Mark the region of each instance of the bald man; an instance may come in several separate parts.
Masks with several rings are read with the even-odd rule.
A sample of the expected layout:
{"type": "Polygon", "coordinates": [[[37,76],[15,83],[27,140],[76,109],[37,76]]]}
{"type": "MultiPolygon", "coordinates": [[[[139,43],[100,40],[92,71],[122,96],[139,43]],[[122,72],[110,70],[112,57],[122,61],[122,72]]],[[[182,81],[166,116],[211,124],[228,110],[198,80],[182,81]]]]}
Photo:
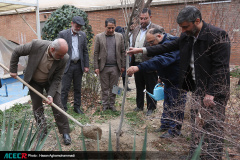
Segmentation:
{"type": "MultiPolygon", "coordinates": [[[[44,88],[48,95],[48,104],[52,105],[50,104],[53,102],[61,108],[63,109],[61,102],[61,95],[60,97],[61,89],[61,81],[65,66],[67,61],[69,57],[67,53],[68,49],[68,43],[63,39],[60,38],[53,41],[38,40],[34,40],[31,42],[24,45],[19,46],[13,51],[10,63],[10,75],[15,79],[17,75],[18,63],[20,56],[29,56],[28,63],[24,76],[24,80],[40,93],[43,93],[44,88]]],[[[42,98],[32,91],[30,89],[30,94],[32,101],[33,110],[34,116],[38,125],[45,135],[47,134],[46,122],[44,114],[44,110],[42,102],[42,98]]],[[[64,144],[67,145],[71,144],[71,139],[69,133],[70,132],[68,118],[52,106],[54,117],[60,133],[63,135],[64,144]]]]}

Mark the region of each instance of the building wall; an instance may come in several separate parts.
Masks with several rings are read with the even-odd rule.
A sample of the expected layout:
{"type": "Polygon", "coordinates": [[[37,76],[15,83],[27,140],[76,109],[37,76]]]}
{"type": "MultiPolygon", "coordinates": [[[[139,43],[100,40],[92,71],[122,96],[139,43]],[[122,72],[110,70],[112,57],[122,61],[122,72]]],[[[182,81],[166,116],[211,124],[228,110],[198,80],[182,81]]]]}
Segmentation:
{"type": "MultiPolygon", "coordinates": [[[[230,65],[240,65],[240,47],[239,43],[240,39],[240,4],[239,0],[232,0],[232,2],[230,3],[208,4],[200,5],[198,3],[192,4],[188,3],[188,4],[197,6],[201,10],[204,22],[210,23],[219,27],[227,31],[231,40],[231,50],[230,65]]],[[[17,14],[13,14],[11,15],[4,15],[0,16],[0,35],[8,39],[16,42],[22,44],[29,42],[33,39],[38,38],[17,14]]],[[[168,4],[166,5],[155,5],[150,7],[152,11],[152,22],[164,27],[165,31],[169,33],[172,29],[176,30],[176,35],[180,36],[181,30],[176,22],[176,18],[179,12],[186,4],[168,4]]],[[[113,9],[111,10],[85,11],[88,13],[89,22],[92,27],[94,35],[103,32],[105,29],[105,19],[111,17],[116,19],[117,26],[125,26],[125,22],[122,9],[113,9]]],[[[31,26],[35,29],[36,27],[36,17],[35,13],[23,13],[22,15],[31,26]]],[[[50,14],[48,13],[40,14],[40,21],[46,21],[50,14]]]]}

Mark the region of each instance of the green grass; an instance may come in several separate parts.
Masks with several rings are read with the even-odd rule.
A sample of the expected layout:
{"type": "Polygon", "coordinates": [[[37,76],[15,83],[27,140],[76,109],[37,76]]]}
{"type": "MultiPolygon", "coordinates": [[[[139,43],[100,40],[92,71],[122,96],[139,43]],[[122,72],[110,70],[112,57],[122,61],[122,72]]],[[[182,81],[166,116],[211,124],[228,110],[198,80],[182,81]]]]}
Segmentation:
{"type": "Polygon", "coordinates": [[[128,121],[131,125],[138,126],[143,125],[145,122],[140,112],[129,112],[125,114],[126,117],[128,121]]]}
{"type": "Polygon", "coordinates": [[[136,104],[136,97],[128,97],[126,98],[128,102],[135,104],[136,104]]]}
{"type": "Polygon", "coordinates": [[[101,124],[106,122],[107,121],[116,117],[119,117],[121,113],[120,111],[113,112],[112,110],[107,110],[103,112],[103,111],[98,110],[92,115],[95,116],[101,116],[94,122],[99,123],[101,124]]]}
{"type": "Polygon", "coordinates": [[[103,111],[98,110],[92,115],[95,116],[100,116],[97,121],[104,123],[106,121],[113,118],[120,116],[121,112],[119,111],[114,112],[111,110],[107,109],[107,110],[103,112],[103,111]]]}
{"type": "MultiPolygon", "coordinates": [[[[25,113],[28,115],[32,115],[32,110],[30,105],[28,104],[25,105],[21,104],[15,104],[12,108],[5,110],[6,117],[7,119],[10,115],[15,118],[15,122],[14,126],[18,126],[20,125],[22,120],[25,115],[25,113]]],[[[1,110],[0,112],[0,126],[2,126],[3,117],[3,113],[1,110]]],[[[14,119],[10,119],[11,124],[13,120],[14,119]]]]}

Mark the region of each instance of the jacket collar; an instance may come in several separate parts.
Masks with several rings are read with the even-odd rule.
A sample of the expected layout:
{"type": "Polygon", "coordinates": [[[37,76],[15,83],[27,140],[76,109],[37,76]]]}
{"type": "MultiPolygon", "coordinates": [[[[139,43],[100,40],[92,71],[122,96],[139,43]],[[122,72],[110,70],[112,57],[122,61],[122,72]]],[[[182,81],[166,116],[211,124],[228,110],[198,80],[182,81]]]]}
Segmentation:
{"type": "Polygon", "coordinates": [[[208,38],[206,32],[209,32],[207,31],[208,25],[208,24],[203,21],[202,20],[203,24],[203,25],[197,39],[200,40],[207,40],[208,38]]]}
{"type": "Polygon", "coordinates": [[[166,40],[167,34],[165,33],[163,38],[161,42],[158,43],[161,44],[166,40]]]}

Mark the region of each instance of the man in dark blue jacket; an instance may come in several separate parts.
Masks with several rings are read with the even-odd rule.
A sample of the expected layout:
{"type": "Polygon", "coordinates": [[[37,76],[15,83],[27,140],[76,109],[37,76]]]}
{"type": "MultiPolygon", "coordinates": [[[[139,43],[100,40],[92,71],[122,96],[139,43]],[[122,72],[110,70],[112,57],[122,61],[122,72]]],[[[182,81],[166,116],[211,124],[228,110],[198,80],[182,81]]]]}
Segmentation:
{"type": "MultiPolygon", "coordinates": [[[[179,59],[180,61],[179,51],[175,51],[170,53],[165,53],[162,55],[156,56],[149,60],[141,63],[139,65],[130,67],[127,71],[128,75],[132,75],[134,73],[138,71],[142,72],[145,71],[157,71],[159,77],[164,84],[164,96],[163,111],[161,119],[161,127],[155,131],[160,132],[169,131],[159,137],[164,138],[169,138],[180,135],[180,131],[182,126],[182,122],[184,117],[184,113],[185,101],[186,93],[179,90],[178,80],[179,78],[179,59]]],[[[166,33],[164,33],[160,30],[156,28],[152,28],[147,32],[146,39],[150,46],[159,44],[163,44],[168,43],[172,41],[177,38],[166,33]]]]}

